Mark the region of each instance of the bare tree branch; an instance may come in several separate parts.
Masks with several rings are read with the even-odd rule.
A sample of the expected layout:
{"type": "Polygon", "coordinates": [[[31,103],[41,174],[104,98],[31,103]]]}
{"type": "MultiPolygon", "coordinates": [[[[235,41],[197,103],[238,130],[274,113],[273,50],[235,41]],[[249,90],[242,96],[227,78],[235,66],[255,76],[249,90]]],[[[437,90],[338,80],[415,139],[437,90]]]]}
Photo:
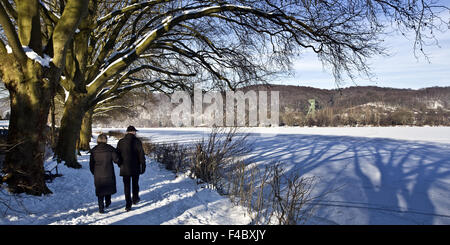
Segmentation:
{"type": "Polygon", "coordinates": [[[25,53],[22,48],[16,31],[5,10],[2,5],[1,7],[0,5],[0,25],[2,26],[6,36],[8,39],[8,43],[10,44],[13,54],[15,55],[17,59],[20,63],[24,64],[27,58],[26,57],[25,53]]]}

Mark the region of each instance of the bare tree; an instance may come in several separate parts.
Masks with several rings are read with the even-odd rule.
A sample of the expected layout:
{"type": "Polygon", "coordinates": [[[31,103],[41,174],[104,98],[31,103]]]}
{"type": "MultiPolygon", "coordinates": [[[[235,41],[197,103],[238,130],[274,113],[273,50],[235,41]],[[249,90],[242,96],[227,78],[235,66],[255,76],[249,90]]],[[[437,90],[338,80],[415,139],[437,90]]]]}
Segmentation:
{"type": "Polygon", "coordinates": [[[342,1],[335,0],[311,1],[300,0],[288,1],[271,0],[259,1],[202,1],[154,0],[142,2],[131,0],[114,1],[88,0],[77,1],[71,0],[1,0],[0,9],[1,40],[0,45],[0,69],[2,78],[11,95],[11,117],[9,142],[13,143],[25,138],[27,142],[8,154],[3,171],[11,191],[37,194],[50,193],[43,180],[42,138],[51,100],[60,85],[67,94],[56,153],[70,167],[80,167],[74,155],[76,144],[84,115],[105,93],[122,88],[124,83],[138,84],[147,83],[151,86],[160,87],[186,86],[194,73],[197,79],[208,80],[212,87],[231,88],[260,81],[289,68],[291,58],[307,48],[313,50],[324,63],[330,66],[338,82],[344,73],[352,77],[357,72],[370,73],[365,59],[383,52],[381,38],[390,23],[403,32],[414,31],[416,38],[415,45],[419,51],[431,37],[427,34],[438,29],[445,21],[439,18],[439,13],[447,8],[440,6],[433,0],[412,1],[382,0],[364,0],[342,1]],[[145,70],[150,75],[149,80],[154,82],[136,80],[135,75],[145,70]]]}
{"type": "Polygon", "coordinates": [[[435,12],[443,9],[431,2],[368,1],[291,1],[152,1],[141,3],[134,1],[101,2],[93,8],[83,30],[89,30],[92,35],[83,38],[81,47],[92,46],[92,50],[79,50],[74,44],[74,54],[72,64],[86,64],[84,68],[72,67],[71,77],[63,84],[68,94],[65,113],[61,122],[61,132],[56,153],[68,166],[79,167],[73,154],[82,116],[93,106],[127,82],[161,88],[188,88],[189,83],[195,81],[209,81],[210,87],[222,89],[263,82],[279,72],[289,70],[290,58],[306,49],[312,49],[325,64],[330,65],[338,82],[344,73],[351,77],[356,73],[370,74],[366,61],[367,57],[384,52],[380,41],[387,25],[381,19],[386,17],[402,31],[413,30],[416,35],[417,46],[422,48],[424,41],[423,32],[436,28],[441,20],[435,12]],[[151,82],[135,78],[143,73],[151,82]],[[76,57],[83,57],[83,63],[76,57]]]}

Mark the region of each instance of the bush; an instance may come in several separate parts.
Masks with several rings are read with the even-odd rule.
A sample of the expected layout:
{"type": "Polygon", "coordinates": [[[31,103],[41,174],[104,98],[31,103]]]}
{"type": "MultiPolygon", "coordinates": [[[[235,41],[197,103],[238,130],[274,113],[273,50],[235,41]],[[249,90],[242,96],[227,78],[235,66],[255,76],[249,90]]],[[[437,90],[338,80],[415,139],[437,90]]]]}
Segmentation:
{"type": "Polygon", "coordinates": [[[316,123],[315,116],[307,116],[305,120],[305,124],[303,125],[310,127],[318,125],[316,123]]]}
{"type": "Polygon", "coordinates": [[[244,155],[249,152],[249,147],[248,142],[246,142],[247,135],[238,136],[237,132],[237,128],[230,128],[227,133],[224,128],[214,128],[210,134],[207,142],[203,139],[195,145],[193,154],[191,158],[191,164],[190,168],[192,177],[199,179],[204,182],[211,184],[223,192],[223,186],[224,170],[226,169],[236,162],[236,158],[244,155]]]}
{"type": "Polygon", "coordinates": [[[414,119],[414,117],[413,112],[403,109],[402,109],[394,111],[391,115],[392,123],[392,125],[410,125],[413,123],[414,119]]]}
{"type": "Polygon", "coordinates": [[[316,112],[315,119],[316,117],[316,125],[319,126],[329,126],[331,125],[333,120],[334,114],[333,110],[329,108],[325,108],[316,112]]]}
{"type": "Polygon", "coordinates": [[[280,166],[280,164],[276,164],[268,170],[272,177],[271,181],[269,182],[271,190],[270,195],[268,199],[271,203],[271,213],[269,220],[273,222],[272,218],[274,218],[278,225],[295,225],[305,223],[312,213],[312,208],[308,206],[318,197],[311,197],[311,193],[316,181],[315,177],[302,177],[297,173],[290,175],[283,174],[284,170],[280,166]]]}
{"type": "Polygon", "coordinates": [[[316,181],[316,177],[301,177],[297,174],[293,174],[289,175],[285,173],[281,163],[270,164],[262,172],[258,167],[249,168],[242,162],[238,162],[230,173],[230,184],[228,194],[232,202],[248,208],[249,212],[252,216],[252,224],[268,224],[291,225],[305,223],[313,212],[312,203],[319,197],[311,197],[311,193],[315,185],[316,181]]]}
{"type": "Polygon", "coordinates": [[[340,115],[338,114],[336,115],[334,115],[332,119],[330,127],[331,126],[336,127],[342,125],[341,119],[342,120],[340,115]]]}
{"type": "Polygon", "coordinates": [[[153,153],[154,153],[156,146],[156,145],[148,141],[143,141],[142,144],[145,155],[149,156],[153,153]]]}
{"type": "Polygon", "coordinates": [[[166,169],[174,171],[177,173],[186,170],[190,164],[188,159],[189,153],[189,149],[180,145],[176,143],[168,144],[152,144],[148,143],[148,148],[147,150],[152,152],[154,157],[156,161],[164,165],[166,169]]]}
{"type": "Polygon", "coordinates": [[[112,130],[107,132],[108,136],[113,137],[117,138],[115,139],[120,139],[124,137],[126,134],[127,133],[117,130],[112,130]]]}
{"type": "Polygon", "coordinates": [[[303,126],[304,122],[304,114],[301,112],[296,111],[288,107],[286,107],[284,112],[280,113],[281,123],[282,124],[289,126],[303,126]]]}
{"type": "Polygon", "coordinates": [[[350,115],[344,119],[344,125],[347,125],[353,127],[357,125],[358,124],[358,120],[352,115],[350,115]]]}

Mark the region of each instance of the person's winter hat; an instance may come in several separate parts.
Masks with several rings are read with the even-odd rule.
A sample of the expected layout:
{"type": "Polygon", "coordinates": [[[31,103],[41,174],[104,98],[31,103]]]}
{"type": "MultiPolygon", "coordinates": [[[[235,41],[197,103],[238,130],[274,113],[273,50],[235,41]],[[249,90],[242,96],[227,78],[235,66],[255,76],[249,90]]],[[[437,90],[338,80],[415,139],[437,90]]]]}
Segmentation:
{"type": "Polygon", "coordinates": [[[133,126],[128,126],[126,132],[137,132],[138,130],[133,126]]]}

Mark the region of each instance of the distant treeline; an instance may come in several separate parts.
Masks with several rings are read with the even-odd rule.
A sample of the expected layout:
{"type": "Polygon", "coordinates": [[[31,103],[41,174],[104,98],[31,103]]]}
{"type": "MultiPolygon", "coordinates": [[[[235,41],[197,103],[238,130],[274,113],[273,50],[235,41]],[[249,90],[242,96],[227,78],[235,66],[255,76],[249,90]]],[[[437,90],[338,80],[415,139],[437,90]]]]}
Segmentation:
{"type": "MultiPolygon", "coordinates": [[[[256,85],[243,88],[244,92],[249,90],[260,91],[279,91],[280,105],[280,125],[295,126],[363,126],[367,125],[376,126],[410,125],[419,126],[427,125],[434,126],[444,125],[450,127],[450,87],[433,87],[416,90],[408,89],[383,88],[374,86],[358,87],[352,87],[332,90],[298,86],[274,85],[256,85]],[[310,102],[313,98],[315,105],[315,110],[311,111],[310,102]]],[[[145,93],[140,91],[124,97],[117,101],[118,109],[99,114],[95,118],[94,124],[102,126],[125,126],[130,123],[143,127],[171,127],[170,114],[173,107],[168,96],[154,93],[145,93]]]]}
{"type": "Polygon", "coordinates": [[[410,125],[420,126],[427,125],[433,126],[444,125],[450,126],[450,87],[435,87],[416,90],[408,89],[403,89],[385,88],[370,86],[328,90],[308,87],[273,85],[268,89],[280,91],[280,120],[281,124],[292,126],[360,126],[368,125],[377,126],[410,125]],[[310,106],[309,99],[315,99],[315,113],[308,113],[310,106]]]}

